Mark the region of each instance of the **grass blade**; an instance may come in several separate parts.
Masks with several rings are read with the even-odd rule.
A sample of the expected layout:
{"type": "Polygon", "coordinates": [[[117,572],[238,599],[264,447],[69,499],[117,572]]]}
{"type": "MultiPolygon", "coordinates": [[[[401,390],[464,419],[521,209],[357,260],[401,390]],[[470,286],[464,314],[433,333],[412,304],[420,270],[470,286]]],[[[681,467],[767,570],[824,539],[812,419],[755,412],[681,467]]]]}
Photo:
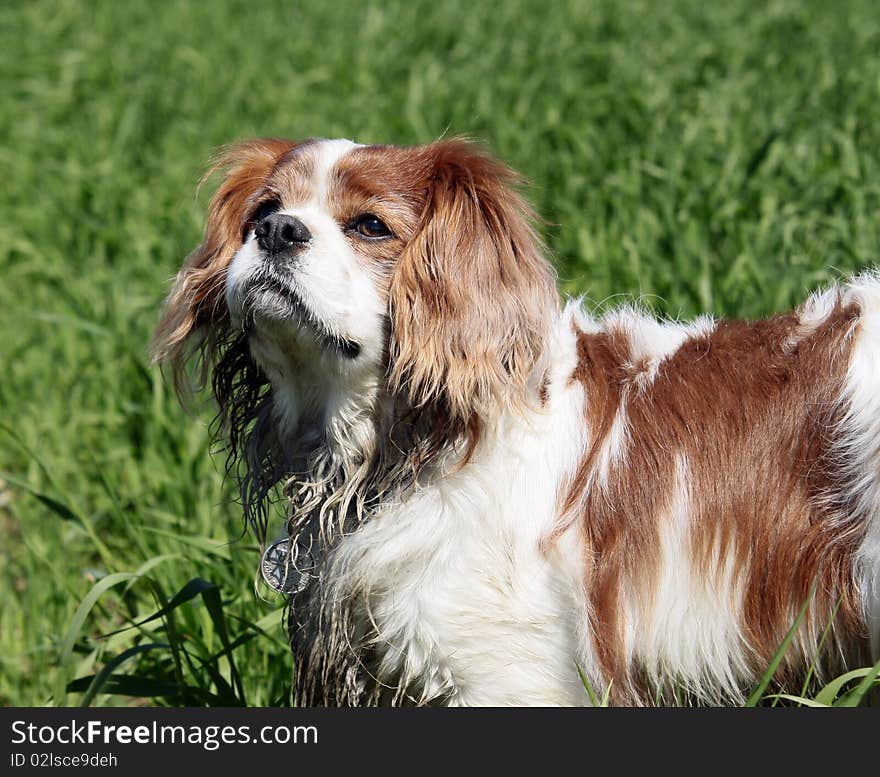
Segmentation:
{"type": "Polygon", "coordinates": [[[816,701],[824,705],[830,706],[834,703],[843,687],[848,683],[855,679],[864,677],[872,671],[871,668],[860,668],[841,675],[835,678],[825,685],[814,697],[816,701]]]}
{"type": "MultiPolygon", "coordinates": [[[[168,648],[168,644],[158,643],[148,643],[133,647],[125,651],[106,664],[98,673],[91,678],[91,682],[80,702],[80,707],[88,707],[115,670],[124,663],[138,655],[159,648],[168,648]]],[[[69,693],[75,686],[76,680],[66,686],[69,693]]]]}
{"type": "Polygon", "coordinates": [[[778,693],[776,694],[771,694],[766,697],[768,699],[793,701],[803,706],[819,708],[827,708],[829,705],[822,703],[817,700],[791,694],[783,693],[778,693]]]}
{"type": "Polygon", "coordinates": [[[58,663],[58,669],[53,702],[57,705],[63,705],[67,686],[65,674],[69,667],[74,644],[81,631],[87,616],[102,594],[114,586],[133,579],[137,576],[132,573],[116,573],[108,575],[97,582],[78,606],[70,622],[59,652],[58,663]]]}
{"type": "Polygon", "coordinates": [[[835,706],[846,707],[854,707],[858,706],[866,695],[877,683],[877,679],[880,674],[880,660],[878,660],[855,689],[846,694],[835,706]]]}
{"type": "Polygon", "coordinates": [[[0,472],[0,477],[27,492],[36,498],[62,520],[74,522],[83,527],[107,567],[113,567],[113,554],[97,534],[92,524],[72,508],[66,504],[33,487],[25,481],[7,472],[0,472]]]}
{"type": "Polygon", "coordinates": [[[602,705],[598,696],[595,692],[589,680],[579,664],[576,663],[577,670],[583,685],[589,697],[593,707],[598,707],[602,705]]]}
{"type": "Polygon", "coordinates": [[[758,704],[776,672],[793,638],[803,621],[808,608],[813,599],[816,588],[816,583],[814,583],[806,600],[803,604],[796,618],[776,652],[758,684],[746,702],[746,707],[754,707],[758,704]]]}

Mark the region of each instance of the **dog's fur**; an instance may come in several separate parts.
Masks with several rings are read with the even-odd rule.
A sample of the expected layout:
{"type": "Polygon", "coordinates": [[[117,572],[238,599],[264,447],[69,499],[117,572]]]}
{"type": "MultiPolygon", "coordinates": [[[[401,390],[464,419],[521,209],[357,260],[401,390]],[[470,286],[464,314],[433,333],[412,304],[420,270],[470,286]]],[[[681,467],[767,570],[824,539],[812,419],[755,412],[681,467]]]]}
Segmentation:
{"type": "Polygon", "coordinates": [[[807,610],[777,677],[799,677],[816,658],[820,675],[876,656],[880,613],[880,282],[871,274],[813,295],[798,311],[752,323],[701,318],[690,324],[658,321],[629,306],[594,318],[573,301],[562,306],[516,175],[472,143],[453,139],[411,149],[316,140],[299,143],[261,139],[233,145],[216,162],[226,175],[211,204],[204,241],[180,270],[155,337],[154,355],[172,366],[177,386],[186,389],[188,359],[200,355],[241,473],[245,512],[258,527],[265,527],[270,496],[280,483],[288,494],[292,565],[312,567],[309,585],[293,597],[290,620],[298,700],[306,704],[433,703],[460,705],[589,704],[578,670],[619,704],[737,702],[765,668],[804,604],[807,610]],[[309,240],[270,256],[254,229],[274,212],[295,217],[308,228],[309,240]]]}

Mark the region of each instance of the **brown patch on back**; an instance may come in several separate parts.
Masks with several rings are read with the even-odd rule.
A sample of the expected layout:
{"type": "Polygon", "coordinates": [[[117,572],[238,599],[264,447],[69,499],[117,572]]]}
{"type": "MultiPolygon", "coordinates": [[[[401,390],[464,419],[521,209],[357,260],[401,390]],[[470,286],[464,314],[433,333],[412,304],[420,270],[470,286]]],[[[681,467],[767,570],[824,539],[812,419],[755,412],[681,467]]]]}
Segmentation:
{"type": "MultiPolygon", "coordinates": [[[[708,579],[717,574],[717,560],[732,552],[736,578],[744,580],[742,623],[756,671],[768,663],[816,581],[819,586],[810,612],[816,620],[828,615],[840,598],[837,626],[844,632],[857,633],[861,622],[851,563],[861,532],[846,523],[851,513],[841,500],[843,463],[832,455],[833,434],[841,412],[839,403],[858,313],[856,305],[838,305],[823,324],[792,347],[790,340],[799,320],[795,313],[753,323],[721,321],[712,333],[690,339],[660,364],[654,381],[644,386],[630,364],[628,337],[620,330],[577,334],[578,366],[570,379],[582,383],[591,442],[561,502],[562,516],[583,521],[587,558],[586,588],[597,657],[607,679],[613,678],[617,703],[634,703],[647,691],[638,684],[639,667],[629,666],[624,644],[623,590],[649,608],[659,569],[661,521],[676,487],[676,459],[686,456],[691,527],[690,562],[708,579]],[[618,411],[626,412],[627,442],[623,455],[609,466],[605,485],[596,482],[596,466],[618,411]]],[[[734,602],[719,602],[719,607],[734,607],[734,602]]]]}

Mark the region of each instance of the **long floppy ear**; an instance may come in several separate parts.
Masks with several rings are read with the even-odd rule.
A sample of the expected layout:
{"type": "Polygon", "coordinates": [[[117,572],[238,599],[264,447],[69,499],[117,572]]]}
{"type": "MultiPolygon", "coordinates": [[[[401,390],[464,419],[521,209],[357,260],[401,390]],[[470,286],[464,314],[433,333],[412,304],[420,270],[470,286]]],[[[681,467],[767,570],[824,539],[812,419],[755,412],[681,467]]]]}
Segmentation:
{"type": "Polygon", "coordinates": [[[554,275],[533,228],[534,214],[515,189],[522,181],[516,174],[469,141],[449,140],[429,145],[431,172],[425,208],[416,232],[401,256],[392,278],[390,296],[391,329],[390,384],[393,390],[404,392],[414,407],[439,406],[454,425],[471,427],[504,406],[516,406],[525,401],[528,380],[544,348],[550,320],[559,305],[554,275]]]}
{"type": "Polygon", "coordinates": [[[247,217],[253,206],[253,198],[259,192],[282,157],[297,144],[290,141],[264,138],[243,141],[224,148],[214,159],[204,179],[221,169],[227,172],[209,206],[206,229],[202,243],[191,253],[177,275],[166,301],[163,313],[152,340],[151,351],[153,361],[167,363],[171,369],[177,393],[185,393],[184,368],[189,355],[200,352],[202,356],[213,348],[228,328],[228,313],[224,298],[227,269],[235,253],[241,245],[247,217]]]}

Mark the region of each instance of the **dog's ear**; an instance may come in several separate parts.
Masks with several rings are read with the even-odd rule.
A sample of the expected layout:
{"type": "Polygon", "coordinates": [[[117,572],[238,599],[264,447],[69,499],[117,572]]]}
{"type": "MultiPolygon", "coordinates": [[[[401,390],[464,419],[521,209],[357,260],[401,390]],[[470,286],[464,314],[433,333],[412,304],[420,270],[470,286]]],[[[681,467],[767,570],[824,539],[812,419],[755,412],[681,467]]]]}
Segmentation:
{"type": "Polygon", "coordinates": [[[430,173],[425,207],[416,231],[395,268],[390,291],[391,326],[389,380],[392,390],[403,392],[414,407],[438,406],[456,426],[470,426],[504,406],[520,404],[524,398],[528,379],[543,350],[551,316],[556,312],[558,303],[554,276],[533,227],[534,215],[516,190],[521,181],[516,174],[472,143],[459,139],[439,142],[428,147],[430,173]]]}
{"type": "Polygon", "coordinates": [[[290,141],[266,138],[243,141],[222,149],[210,165],[205,180],[218,170],[225,170],[225,175],[209,206],[206,229],[202,243],[191,253],[177,275],[166,301],[164,310],[152,340],[151,349],[153,360],[170,366],[177,393],[185,393],[184,368],[190,354],[206,355],[228,328],[228,313],[225,302],[225,286],[227,269],[236,251],[241,247],[248,216],[254,207],[254,200],[279,162],[296,144],[290,141]]]}

